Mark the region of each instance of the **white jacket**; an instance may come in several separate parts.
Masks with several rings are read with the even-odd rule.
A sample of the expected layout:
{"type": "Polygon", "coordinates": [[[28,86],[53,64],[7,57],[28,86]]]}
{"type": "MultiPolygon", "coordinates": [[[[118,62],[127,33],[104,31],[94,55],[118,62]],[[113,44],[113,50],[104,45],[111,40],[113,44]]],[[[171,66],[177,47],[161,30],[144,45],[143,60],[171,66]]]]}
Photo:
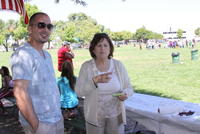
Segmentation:
{"type": "MultiPolygon", "coordinates": [[[[96,88],[92,80],[93,77],[98,75],[98,71],[95,66],[96,66],[95,63],[94,59],[91,59],[91,60],[84,62],[81,67],[79,74],[79,76],[76,82],[75,90],[78,96],[81,97],[85,97],[84,102],[84,112],[85,120],[90,123],[97,126],[100,124],[98,124],[97,115],[97,106],[98,100],[97,102],[98,96],[98,88],[96,88]]],[[[133,93],[133,89],[130,82],[127,71],[126,70],[124,66],[120,61],[113,59],[114,66],[117,73],[118,78],[120,82],[120,87],[122,92],[123,90],[123,93],[126,93],[128,97],[132,95],[133,93]]],[[[121,102],[122,118],[125,125],[126,123],[126,116],[124,103],[122,100],[121,102]]]]}

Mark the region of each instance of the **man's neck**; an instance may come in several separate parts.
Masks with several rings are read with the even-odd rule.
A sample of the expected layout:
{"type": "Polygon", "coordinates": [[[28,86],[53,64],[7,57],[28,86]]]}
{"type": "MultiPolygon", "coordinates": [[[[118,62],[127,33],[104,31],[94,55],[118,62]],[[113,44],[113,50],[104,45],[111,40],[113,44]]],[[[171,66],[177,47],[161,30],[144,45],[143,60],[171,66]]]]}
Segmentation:
{"type": "Polygon", "coordinates": [[[44,43],[40,43],[33,41],[28,41],[29,44],[34,48],[39,51],[41,51],[43,49],[44,43]]]}

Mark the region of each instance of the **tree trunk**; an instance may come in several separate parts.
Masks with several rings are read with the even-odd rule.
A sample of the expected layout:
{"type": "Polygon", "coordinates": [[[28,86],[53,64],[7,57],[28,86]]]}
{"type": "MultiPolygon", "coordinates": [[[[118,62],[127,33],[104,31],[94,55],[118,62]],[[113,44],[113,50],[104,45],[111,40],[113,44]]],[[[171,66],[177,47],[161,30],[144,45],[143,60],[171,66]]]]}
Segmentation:
{"type": "Polygon", "coordinates": [[[48,45],[47,49],[50,49],[50,41],[48,41],[48,45]]]}
{"type": "Polygon", "coordinates": [[[8,45],[4,44],[3,45],[5,48],[6,52],[8,52],[8,45]]]}

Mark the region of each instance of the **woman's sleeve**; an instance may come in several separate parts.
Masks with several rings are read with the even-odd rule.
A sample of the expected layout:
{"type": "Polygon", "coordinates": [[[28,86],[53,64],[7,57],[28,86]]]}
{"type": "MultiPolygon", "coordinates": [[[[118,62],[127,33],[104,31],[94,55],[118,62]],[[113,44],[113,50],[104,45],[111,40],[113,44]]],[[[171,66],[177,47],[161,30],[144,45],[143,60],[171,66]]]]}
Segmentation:
{"type": "Polygon", "coordinates": [[[83,97],[88,95],[92,93],[95,89],[96,91],[96,88],[93,82],[91,77],[89,77],[89,73],[90,74],[92,73],[88,71],[92,69],[89,69],[88,67],[88,63],[84,63],[81,67],[79,74],[79,75],[76,82],[75,91],[79,97],[83,97]]]}

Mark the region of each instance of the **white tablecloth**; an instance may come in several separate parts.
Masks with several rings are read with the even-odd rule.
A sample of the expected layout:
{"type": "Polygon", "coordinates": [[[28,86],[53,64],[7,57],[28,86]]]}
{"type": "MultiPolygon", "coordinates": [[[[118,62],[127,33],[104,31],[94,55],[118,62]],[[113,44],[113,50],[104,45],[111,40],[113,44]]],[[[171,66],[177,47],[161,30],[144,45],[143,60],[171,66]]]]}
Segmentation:
{"type": "Polygon", "coordinates": [[[130,111],[131,111],[132,115],[138,122],[142,124],[150,130],[154,131],[158,134],[200,134],[200,104],[198,104],[186,102],[170,99],[159,97],[154,96],[135,93],[132,97],[125,101],[126,109],[130,111]],[[188,116],[179,116],[178,113],[185,111],[192,111],[196,112],[192,115],[188,116]],[[160,109],[160,113],[158,113],[158,109],[160,109]]]}

